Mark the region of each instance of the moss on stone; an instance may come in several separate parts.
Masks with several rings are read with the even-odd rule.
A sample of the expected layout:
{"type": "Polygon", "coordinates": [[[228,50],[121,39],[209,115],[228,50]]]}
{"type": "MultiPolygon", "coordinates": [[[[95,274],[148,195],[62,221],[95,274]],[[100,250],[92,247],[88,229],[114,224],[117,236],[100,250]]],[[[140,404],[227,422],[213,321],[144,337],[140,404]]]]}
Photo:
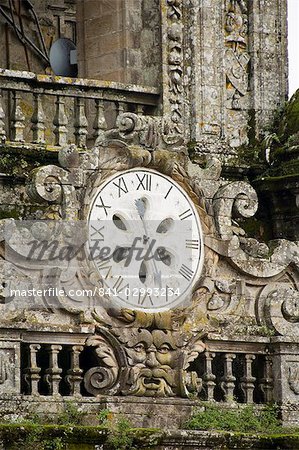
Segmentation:
{"type": "Polygon", "coordinates": [[[299,132],[299,91],[298,89],[291,99],[287,104],[284,111],[283,116],[279,129],[279,134],[285,138],[286,138],[299,132]]]}
{"type": "MultiPolygon", "coordinates": [[[[102,426],[93,427],[89,426],[73,426],[30,424],[24,423],[22,424],[0,424],[0,440],[7,450],[34,448],[36,450],[58,450],[62,449],[73,450],[89,450],[94,449],[95,445],[106,445],[109,433],[108,429],[102,426]]],[[[253,448],[258,444],[264,446],[259,448],[276,449],[280,447],[287,448],[295,450],[299,448],[299,432],[288,433],[284,432],[273,434],[258,434],[223,431],[215,432],[211,432],[209,435],[191,431],[187,432],[182,431],[184,438],[184,442],[188,445],[188,438],[193,444],[197,439],[200,443],[203,438],[207,441],[208,447],[212,449],[217,448],[224,450],[228,448],[253,448]]],[[[128,431],[133,438],[133,447],[129,450],[136,449],[141,450],[154,449],[162,445],[167,446],[166,442],[171,437],[180,441],[180,431],[168,432],[166,433],[158,429],[140,428],[132,428],[128,431]]]]}

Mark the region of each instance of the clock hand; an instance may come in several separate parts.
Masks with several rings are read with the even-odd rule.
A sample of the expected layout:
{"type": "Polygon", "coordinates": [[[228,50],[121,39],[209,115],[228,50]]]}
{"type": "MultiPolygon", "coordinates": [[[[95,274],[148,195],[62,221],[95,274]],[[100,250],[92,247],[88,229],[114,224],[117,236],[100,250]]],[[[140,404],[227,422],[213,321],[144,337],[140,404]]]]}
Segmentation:
{"type": "MultiPolygon", "coordinates": [[[[145,233],[148,238],[148,232],[144,218],[146,210],[146,200],[145,198],[141,198],[136,200],[135,201],[135,205],[137,209],[140,218],[141,218],[145,233]]],[[[155,260],[155,258],[154,258],[149,260],[152,261],[152,262],[154,270],[154,281],[156,285],[156,281],[161,289],[161,271],[157,271],[157,266],[155,260]]],[[[147,239],[146,245],[148,245],[148,240],[147,239]]]]}

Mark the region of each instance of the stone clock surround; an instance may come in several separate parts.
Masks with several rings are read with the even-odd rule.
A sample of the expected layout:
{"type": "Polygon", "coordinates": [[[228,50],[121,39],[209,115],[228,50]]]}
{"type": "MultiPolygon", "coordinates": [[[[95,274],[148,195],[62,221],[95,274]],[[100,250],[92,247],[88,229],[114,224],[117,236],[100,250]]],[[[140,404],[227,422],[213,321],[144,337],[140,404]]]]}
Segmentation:
{"type": "MultiPolygon", "coordinates": [[[[220,177],[221,165],[216,158],[209,159],[205,168],[193,165],[185,154],[161,150],[149,151],[142,146],[128,145],[117,140],[108,139],[91,151],[79,152],[74,145],[61,148],[59,159],[61,166],[43,166],[33,173],[29,189],[31,197],[48,205],[44,218],[72,221],[82,217],[83,205],[89,205],[95,190],[107,176],[135,167],[148,167],[165,174],[180,184],[196,207],[201,221],[205,247],[205,257],[203,273],[194,289],[192,303],[186,310],[181,308],[162,313],[147,313],[125,309],[120,310],[103,308],[100,301],[75,306],[72,299],[57,299],[59,310],[22,311],[22,324],[18,322],[20,314],[9,307],[2,327],[10,327],[13,320],[16,331],[17,348],[29,356],[28,366],[21,368],[27,382],[21,387],[32,401],[40,396],[40,381],[46,374],[47,395],[57,396],[61,389],[64,369],[59,367],[59,354],[64,351],[64,342],[68,343],[72,356],[72,365],[68,372],[67,379],[71,395],[82,397],[82,385],[86,394],[113,398],[124,397],[168,397],[211,396],[218,381],[211,374],[215,367],[209,365],[220,351],[224,361],[223,395],[230,398],[238,381],[230,372],[233,368],[235,359],[246,357],[247,367],[243,382],[245,399],[251,403],[256,388],[250,371],[263,354],[264,385],[264,400],[287,401],[290,407],[284,406],[283,413],[285,423],[296,423],[298,364],[298,292],[296,286],[297,244],[283,240],[276,242],[270,257],[268,247],[246,236],[233,217],[249,217],[255,214],[257,207],[257,195],[247,182],[227,182],[220,177]],[[39,368],[38,355],[44,347],[50,354],[50,369],[39,368]],[[36,323],[36,333],[31,333],[32,323],[36,323]],[[55,330],[60,332],[56,338],[50,330],[55,330]]],[[[98,275],[80,267],[80,272],[73,274],[72,285],[86,288],[100,281],[98,275]]],[[[6,383],[13,383],[15,395],[19,396],[18,374],[9,373],[6,383]]],[[[17,261],[18,268],[30,275],[30,269],[21,266],[17,261]]],[[[11,342],[3,335],[7,347],[11,348],[11,342]]],[[[64,277],[55,281],[63,287],[64,277]]],[[[14,227],[13,220],[8,219],[10,226],[14,227]]]]}

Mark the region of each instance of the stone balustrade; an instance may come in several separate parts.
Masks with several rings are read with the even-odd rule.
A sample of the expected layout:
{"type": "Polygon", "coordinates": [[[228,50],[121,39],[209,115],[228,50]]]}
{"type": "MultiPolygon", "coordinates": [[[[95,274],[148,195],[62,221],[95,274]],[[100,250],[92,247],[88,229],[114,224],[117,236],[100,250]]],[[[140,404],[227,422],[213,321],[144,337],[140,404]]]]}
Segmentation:
{"type": "Polygon", "coordinates": [[[198,357],[191,368],[202,380],[202,389],[199,395],[201,400],[221,402],[226,402],[235,401],[239,403],[268,403],[272,401],[273,380],[272,375],[272,359],[265,345],[258,343],[253,343],[248,349],[244,349],[237,343],[233,343],[223,346],[221,342],[215,342],[207,346],[207,350],[198,357]]]}
{"type": "MultiPolygon", "coordinates": [[[[231,345],[235,352],[223,350],[219,341],[217,350],[212,351],[208,349],[195,360],[190,369],[195,372],[202,383],[202,388],[199,394],[199,399],[205,401],[228,402],[235,401],[239,403],[254,404],[262,404],[271,402],[273,386],[271,357],[263,345],[255,344],[255,353],[242,351],[236,342],[231,345]]],[[[98,365],[96,358],[91,348],[85,347],[82,342],[77,342],[72,338],[69,344],[54,343],[46,344],[46,335],[41,344],[35,343],[22,343],[22,350],[22,394],[31,395],[46,395],[79,396],[88,397],[92,396],[85,388],[84,377],[93,367],[98,365]]],[[[97,380],[98,384],[104,380],[97,380]]]]}
{"type": "Polygon", "coordinates": [[[27,145],[42,147],[59,147],[69,143],[74,143],[80,148],[91,147],[98,143],[106,129],[113,128],[117,116],[121,113],[127,111],[142,115],[153,114],[159,102],[159,94],[158,89],[105,81],[77,79],[43,75],[39,75],[29,72],[24,72],[0,69],[0,144],[19,146],[27,145]]]}

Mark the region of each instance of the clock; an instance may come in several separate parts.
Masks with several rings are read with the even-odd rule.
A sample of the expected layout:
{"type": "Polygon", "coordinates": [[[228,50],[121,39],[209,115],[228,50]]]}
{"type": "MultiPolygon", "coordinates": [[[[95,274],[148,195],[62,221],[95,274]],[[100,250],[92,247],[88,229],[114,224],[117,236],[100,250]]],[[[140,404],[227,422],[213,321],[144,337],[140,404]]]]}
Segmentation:
{"type": "Polygon", "coordinates": [[[100,274],[101,284],[98,288],[98,294],[108,298],[112,307],[126,308],[148,312],[160,312],[180,306],[192,298],[193,289],[201,274],[204,259],[202,231],[199,216],[194,204],[182,187],[170,177],[151,169],[138,168],[120,172],[108,178],[97,188],[90,205],[88,216],[88,252],[91,263],[100,274]]]}

